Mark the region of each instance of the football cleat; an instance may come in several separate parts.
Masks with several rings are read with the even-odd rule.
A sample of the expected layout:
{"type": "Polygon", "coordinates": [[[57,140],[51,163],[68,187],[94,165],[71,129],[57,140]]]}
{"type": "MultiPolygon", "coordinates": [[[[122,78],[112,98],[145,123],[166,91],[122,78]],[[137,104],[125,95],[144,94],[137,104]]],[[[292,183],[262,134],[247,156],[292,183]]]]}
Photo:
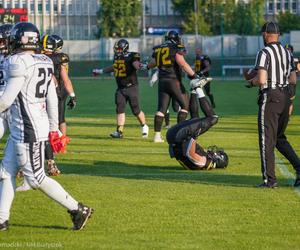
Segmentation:
{"type": "Polygon", "coordinates": [[[147,138],[149,133],[149,128],[145,123],[143,127],[142,125],[142,136],[143,138],[147,138]]]}
{"type": "Polygon", "coordinates": [[[272,188],[270,189],[278,188],[278,184],[276,182],[274,183],[270,183],[264,182],[256,187],[261,188],[272,188]]]}
{"type": "Polygon", "coordinates": [[[154,139],[154,141],[153,139],[154,143],[163,143],[164,141],[162,138],[160,134],[155,134],[154,139]]]}
{"type": "Polygon", "coordinates": [[[6,222],[0,223],[0,231],[4,231],[8,230],[9,226],[8,220],[4,221],[6,222]]]}
{"type": "Polygon", "coordinates": [[[47,164],[48,168],[47,171],[49,176],[58,176],[62,173],[61,172],[58,168],[54,160],[50,159],[51,160],[48,160],[47,164]]]}
{"type": "Polygon", "coordinates": [[[69,215],[70,214],[72,222],[73,222],[73,230],[79,230],[83,229],[87,221],[91,216],[91,215],[94,211],[95,210],[91,208],[82,204],[83,203],[78,203],[78,209],[76,210],[71,210],[73,211],[68,210],[69,215]]]}
{"type": "Polygon", "coordinates": [[[119,131],[115,131],[109,135],[113,138],[123,138],[123,133],[119,131]]]}

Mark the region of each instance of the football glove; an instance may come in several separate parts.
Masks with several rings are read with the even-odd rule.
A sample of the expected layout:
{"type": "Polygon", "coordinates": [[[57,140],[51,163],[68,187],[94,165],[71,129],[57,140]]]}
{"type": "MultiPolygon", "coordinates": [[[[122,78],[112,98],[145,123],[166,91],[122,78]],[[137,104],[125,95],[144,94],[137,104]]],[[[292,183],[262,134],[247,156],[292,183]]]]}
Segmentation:
{"type": "Polygon", "coordinates": [[[95,76],[100,75],[98,74],[103,74],[103,69],[93,69],[92,71],[92,75],[95,76]]]}
{"type": "Polygon", "coordinates": [[[148,65],[145,63],[141,63],[140,66],[140,70],[146,71],[149,70],[148,65]]]}
{"type": "Polygon", "coordinates": [[[207,77],[197,77],[193,79],[190,82],[190,86],[192,91],[193,90],[197,88],[203,88],[206,84],[212,80],[213,79],[209,77],[205,78],[207,77]]]}
{"type": "Polygon", "coordinates": [[[74,109],[77,103],[77,99],[76,96],[70,96],[70,98],[67,104],[69,110],[70,108],[70,110],[73,109],[74,109]]]}
{"type": "Polygon", "coordinates": [[[150,87],[153,87],[154,85],[158,80],[158,73],[159,75],[158,70],[156,70],[152,76],[149,82],[150,87]]]}
{"type": "Polygon", "coordinates": [[[70,138],[64,135],[62,135],[60,136],[58,131],[52,131],[50,132],[49,133],[49,141],[52,149],[54,153],[65,153],[66,151],[66,147],[69,142],[70,142],[70,138]]]}

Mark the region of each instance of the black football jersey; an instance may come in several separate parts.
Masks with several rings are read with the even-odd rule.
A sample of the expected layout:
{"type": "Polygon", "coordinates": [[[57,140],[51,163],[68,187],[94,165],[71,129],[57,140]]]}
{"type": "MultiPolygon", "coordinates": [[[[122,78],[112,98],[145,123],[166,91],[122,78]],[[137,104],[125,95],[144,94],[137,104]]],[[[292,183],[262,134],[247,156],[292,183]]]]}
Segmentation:
{"type": "Polygon", "coordinates": [[[51,54],[47,54],[47,56],[51,58],[53,62],[54,66],[54,75],[58,83],[57,90],[58,97],[62,97],[61,96],[66,94],[66,91],[64,86],[63,81],[60,74],[62,65],[64,65],[67,69],[68,70],[69,57],[67,54],[63,53],[55,53],[51,54]]]}
{"type": "Polygon", "coordinates": [[[129,86],[138,84],[136,69],[132,64],[136,61],[140,61],[140,54],[136,52],[128,52],[128,53],[121,55],[115,55],[113,64],[114,70],[114,76],[115,76],[118,87],[119,88],[129,87],[129,86]]]}
{"type": "MultiPolygon", "coordinates": [[[[205,67],[205,61],[207,61],[210,65],[211,63],[211,59],[206,55],[196,55],[195,62],[195,72],[198,73],[204,69],[205,69],[206,65],[205,67]]],[[[209,76],[209,72],[205,72],[204,74],[205,76],[209,76]]]]}
{"type": "Polygon", "coordinates": [[[166,42],[161,45],[154,47],[152,56],[156,61],[156,66],[158,67],[159,71],[159,79],[177,79],[181,81],[182,70],[176,61],[176,54],[178,53],[184,55],[186,52],[184,45],[166,42]]]}

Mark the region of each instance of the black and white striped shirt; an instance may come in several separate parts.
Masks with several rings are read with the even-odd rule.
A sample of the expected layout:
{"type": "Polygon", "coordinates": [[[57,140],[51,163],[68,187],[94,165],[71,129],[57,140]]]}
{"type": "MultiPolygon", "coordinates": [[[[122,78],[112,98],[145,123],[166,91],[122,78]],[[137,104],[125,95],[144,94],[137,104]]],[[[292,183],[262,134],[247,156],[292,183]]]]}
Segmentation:
{"type": "Polygon", "coordinates": [[[261,89],[272,88],[272,89],[285,87],[289,84],[288,79],[291,72],[295,70],[291,53],[278,42],[273,43],[269,43],[266,47],[259,51],[256,57],[255,69],[263,69],[267,71],[267,82],[261,86],[261,89]]]}

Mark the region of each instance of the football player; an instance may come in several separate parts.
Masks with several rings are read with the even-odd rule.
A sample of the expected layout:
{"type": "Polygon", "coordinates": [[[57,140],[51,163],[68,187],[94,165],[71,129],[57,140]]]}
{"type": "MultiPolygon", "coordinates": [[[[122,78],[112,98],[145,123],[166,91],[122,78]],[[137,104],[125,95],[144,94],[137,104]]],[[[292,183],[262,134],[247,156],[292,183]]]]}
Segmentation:
{"type": "MultiPolygon", "coordinates": [[[[72,83],[68,75],[68,68],[69,58],[67,54],[59,52],[63,46],[63,39],[56,35],[44,35],[42,38],[42,52],[49,57],[50,57],[53,62],[54,66],[54,74],[56,81],[56,90],[58,98],[59,130],[66,136],[67,127],[65,119],[65,109],[67,97],[69,96],[69,101],[67,104],[69,109],[73,109],[76,105],[77,100],[72,83]]],[[[48,163],[48,174],[52,176],[58,176],[61,172],[58,168],[54,160],[54,156],[50,146],[47,143],[46,148],[46,159],[48,163]]]]}
{"type": "Polygon", "coordinates": [[[56,152],[61,152],[65,146],[62,142],[58,133],[58,111],[57,107],[58,103],[53,76],[54,70],[52,60],[45,55],[36,53],[40,50],[40,37],[39,32],[34,24],[27,22],[19,22],[12,29],[10,39],[10,48],[13,55],[9,58],[7,71],[8,79],[7,86],[3,94],[0,98],[0,113],[10,108],[11,116],[10,136],[4,152],[4,157],[0,166],[0,231],[8,230],[9,224],[10,211],[14,196],[16,181],[16,174],[22,166],[24,177],[33,189],[38,189],[67,209],[71,216],[74,230],[79,230],[83,228],[94,209],[77,202],[69,193],[68,194],[59,183],[45,175],[43,164],[44,164],[44,152],[45,141],[50,140],[52,148],[56,152]]]}
{"type": "Polygon", "coordinates": [[[154,142],[160,143],[164,141],[161,136],[161,131],[163,120],[169,105],[171,97],[178,103],[181,108],[177,116],[177,121],[178,123],[186,119],[188,112],[188,102],[186,96],[186,91],[182,83],[182,70],[186,73],[190,79],[199,79],[199,77],[192,69],[189,64],[185,61],[184,56],[186,52],[184,45],[182,45],[179,34],[175,31],[171,30],[166,34],[164,43],[153,48],[152,59],[146,67],[148,69],[157,67],[159,69],[158,98],[158,107],[154,121],[154,129],[155,131],[154,142]]]}
{"type": "MultiPolygon", "coordinates": [[[[195,72],[201,77],[205,76],[204,77],[208,78],[209,76],[209,72],[211,68],[211,59],[206,55],[202,54],[202,50],[199,48],[196,49],[196,53],[195,64],[194,63],[195,72]]],[[[190,110],[191,116],[192,118],[197,117],[199,117],[198,112],[197,96],[195,92],[193,91],[191,92],[190,101],[190,110]]],[[[208,97],[209,97],[212,107],[213,108],[215,108],[214,96],[211,92],[210,80],[204,87],[205,92],[208,97]]],[[[201,104],[200,102],[200,106],[201,108],[201,104]]]]}
{"type": "Polygon", "coordinates": [[[109,135],[113,138],[122,138],[125,122],[125,110],[126,104],[128,101],[132,112],[136,117],[141,125],[142,135],[143,138],[148,138],[149,128],[146,123],[144,112],[140,109],[139,100],[139,90],[138,85],[137,72],[141,67],[140,58],[140,54],[136,52],[129,52],[129,45],[128,41],[124,39],[121,39],[115,43],[114,48],[114,61],[112,66],[107,67],[103,69],[93,69],[93,74],[96,75],[100,74],[113,72],[117,83],[117,89],[115,93],[115,99],[117,118],[117,130],[109,135]]]}
{"type": "Polygon", "coordinates": [[[215,146],[209,147],[206,152],[197,142],[197,137],[204,133],[212,126],[217,123],[218,117],[207,117],[205,118],[196,118],[189,120],[184,121],[170,128],[167,132],[166,136],[169,146],[169,153],[171,158],[175,157],[178,162],[185,168],[191,170],[209,170],[215,168],[223,168],[227,167],[228,163],[228,157],[226,153],[221,149],[215,146]]]}
{"type": "MultiPolygon", "coordinates": [[[[6,87],[7,82],[6,75],[6,70],[9,53],[8,45],[10,33],[11,29],[13,25],[9,24],[5,24],[0,26],[0,95],[1,97],[6,87]]],[[[3,137],[9,126],[8,121],[9,123],[9,113],[11,113],[7,110],[8,111],[3,112],[0,117],[0,139],[3,137]]]]}
{"type": "MultiPolygon", "coordinates": [[[[294,62],[294,66],[296,70],[297,75],[299,75],[300,69],[300,65],[299,58],[295,57],[294,56],[294,49],[292,45],[288,44],[285,45],[285,46],[291,54],[293,58],[294,62]]],[[[292,85],[294,84],[290,85],[289,84],[289,88],[291,93],[291,104],[289,108],[289,115],[292,115],[294,104],[293,106],[293,102],[296,96],[296,85],[292,85]]]]}

